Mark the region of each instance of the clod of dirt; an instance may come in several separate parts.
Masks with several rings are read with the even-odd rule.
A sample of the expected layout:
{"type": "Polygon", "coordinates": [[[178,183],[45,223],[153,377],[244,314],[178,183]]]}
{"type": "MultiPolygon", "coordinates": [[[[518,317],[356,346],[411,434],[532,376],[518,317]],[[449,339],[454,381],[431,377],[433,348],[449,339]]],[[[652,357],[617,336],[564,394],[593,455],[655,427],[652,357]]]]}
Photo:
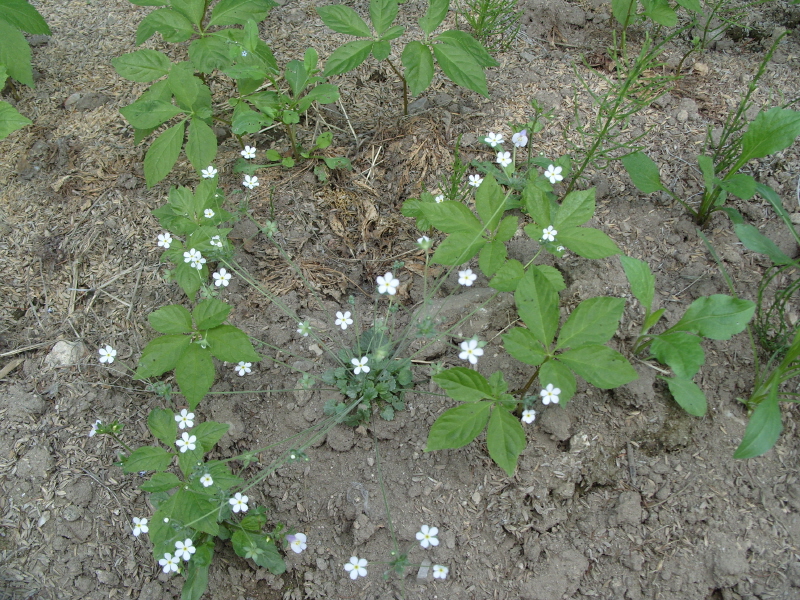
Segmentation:
{"type": "Polygon", "coordinates": [[[47,478],[54,465],[53,460],[48,450],[41,446],[38,446],[33,448],[21,457],[17,464],[17,469],[16,473],[18,477],[34,481],[47,478]]]}
{"type": "Polygon", "coordinates": [[[47,404],[38,394],[26,392],[21,386],[14,385],[9,387],[5,393],[0,395],[0,410],[6,410],[5,418],[12,421],[21,420],[25,420],[29,417],[33,417],[41,415],[45,411],[47,404]]]}
{"type": "Polygon", "coordinates": [[[664,426],[657,434],[656,438],[667,452],[673,452],[685,447],[690,443],[691,439],[692,424],[690,416],[679,413],[676,418],[667,419],[664,426]]]}
{"type": "Polygon", "coordinates": [[[45,365],[50,368],[70,366],[78,363],[81,357],[85,356],[86,350],[85,346],[81,341],[71,342],[62,340],[56,343],[50,352],[45,358],[45,365]]]}
{"type": "Polygon", "coordinates": [[[75,104],[75,107],[79,110],[87,111],[95,109],[111,101],[111,98],[101,93],[95,92],[91,92],[82,96],[75,104]]]}
{"type": "Polygon", "coordinates": [[[617,524],[622,524],[637,525],[641,524],[643,517],[643,512],[641,504],[641,497],[637,492],[627,491],[620,494],[617,504],[615,513],[617,524]]]}
{"type": "Polygon", "coordinates": [[[327,435],[327,443],[332,449],[341,452],[345,452],[351,449],[355,442],[355,436],[352,428],[343,425],[339,425],[330,430],[327,435]]]}
{"type": "Polygon", "coordinates": [[[540,422],[542,429],[553,436],[559,441],[565,441],[571,438],[570,428],[571,426],[571,419],[565,410],[559,406],[545,409],[542,414],[540,422]]]}
{"type": "Polygon", "coordinates": [[[552,555],[542,574],[520,585],[520,599],[525,600],[551,600],[555,598],[561,598],[567,595],[571,596],[577,590],[582,576],[589,566],[588,560],[573,547],[558,554],[552,555]]]}
{"type": "Polygon", "coordinates": [[[647,366],[637,365],[634,367],[639,375],[636,380],[612,390],[612,395],[618,400],[627,405],[641,408],[651,404],[655,399],[655,371],[647,366]]]}
{"type": "Polygon", "coordinates": [[[746,548],[733,537],[721,532],[716,531],[709,534],[710,547],[714,550],[709,554],[710,569],[715,579],[716,586],[725,587],[734,585],[736,581],[747,576],[749,568],[746,556],[746,548]]]}
{"type": "Polygon", "coordinates": [[[353,530],[354,544],[358,546],[364,543],[374,534],[378,527],[371,521],[367,515],[362,513],[355,520],[353,524],[353,530]]]}
{"type": "Polygon", "coordinates": [[[82,478],[64,488],[65,496],[71,502],[80,507],[87,507],[91,502],[94,496],[94,490],[90,481],[86,478],[82,478]]]}

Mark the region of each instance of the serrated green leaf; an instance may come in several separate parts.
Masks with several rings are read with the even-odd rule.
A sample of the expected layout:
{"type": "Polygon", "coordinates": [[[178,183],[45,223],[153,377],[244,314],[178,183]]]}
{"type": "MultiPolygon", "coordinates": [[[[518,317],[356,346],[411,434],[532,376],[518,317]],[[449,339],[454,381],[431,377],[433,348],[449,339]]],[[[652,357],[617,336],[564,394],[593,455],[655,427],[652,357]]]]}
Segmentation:
{"type": "Polygon", "coordinates": [[[476,39],[466,32],[456,29],[450,29],[436,36],[435,41],[442,42],[446,44],[459,47],[470,55],[477,66],[484,68],[498,66],[498,62],[493,59],[484,46],[479,43],[476,39]]]}
{"type": "Polygon", "coordinates": [[[679,377],[658,377],[667,382],[670,391],[673,397],[676,401],[685,411],[691,415],[700,417],[705,415],[707,410],[707,404],[705,396],[698,386],[690,379],[686,379],[679,377]]]}
{"type": "Polygon", "coordinates": [[[203,85],[200,79],[194,76],[188,63],[180,63],[172,65],[167,81],[176,100],[183,109],[187,111],[193,107],[203,85]]]}
{"type": "Polygon", "coordinates": [[[692,303],[678,323],[677,323],[667,331],[691,331],[707,338],[718,340],[728,340],[734,335],[743,331],[754,314],[755,305],[752,301],[735,298],[725,295],[714,295],[699,298],[692,303]]]}
{"type": "Polygon", "coordinates": [[[647,263],[638,259],[621,254],[620,259],[633,294],[647,311],[651,309],[654,297],[654,291],[655,279],[647,263]]]}
{"type": "Polygon", "coordinates": [[[588,190],[576,191],[569,193],[558,208],[553,220],[553,225],[556,230],[581,225],[590,219],[594,215],[595,209],[595,187],[588,190]]]}
{"type": "Polygon", "coordinates": [[[783,427],[777,393],[777,384],[779,380],[776,378],[767,395],[756,407],[751,415],[741,443],[732,456],[736,459],[746,459],[762,455],[772,448],[780,436],[783,427]]]}
{"type": "Polygon", "coordinates": [[[194,298],[202,283],[208,276],[208,270],[205,264],[200,271],[191,267],[190,263],[180,262],[175,265],[174,275],[175,280],[184,292],[190,299],[194,298]]]}
{"type": "Polygon", "coordinates": [[[318,85],[309,91],[304,98],[322,104],[329,104],[337,101],[340,97],[338,85],[324,83],[318,85]]]}
{"type": "Polygon", "coordinates": [[[0,64],[4,65],[10,77],[32,88],[34,87],[33,74],[31,64],[31,51],[27,41],[22,33],[12,25],[0,18],[0,38],[2,42],[0,46],[0,64]]]}
{"type": "Polygon", "coordinates": [[[705,357],[700,338],[692,333],[680,331],[656,335],[649,348],[650,352],[663,364],[668,365],[678,378],[690,379],[694,376],[705,361],[705,357]]]}
{"type": "Polygon", "coordinates": [[[529,269],[519,283],[515,292],[515,299],[519,314],[528,329],[543,346],[548,347],[552,342],[559,324],[558,294],[543,273],[537,269],[529,269]]]}
{"type": "Polygon", "coordinates": [[[200,443],[206,453],[211,451],[219,440],[226,434],[230,426],[228,423],[220,423],[210,421],[201,423],[196,427],[191,430],[191,434],[196,436],[198,443],[200,443]]]}
{"type": "Polygon", "coordinates": [[[620,250],[614,241],[602,231],[587,227],[569,227],[562,230],[558,230],[556,241],[583,258],[596,259],[605,258],[620,253],[620,250]]]}
{"type": "Polygon", "coordinates": [[[702,13],[702,6],[699,0],[676,0],[677,4],[687,9],[697,13],[702,13]]]}
{"type": "Polygon", "coordinates": [[[242,330],[230,325],[221,325],[208,330],[206,338],[210,345],[210,350],[213,355],[219,359],[227,362],[236,363],[240,361],[253,362],[261,361],[261,357],[254,350],[252,344],[247,336],[242,330]]]}
{"type": "Polygon", "coordinates": [[[271,8],[277,6],[277,3],[270,0],[221,0],[214,8],[208,26],[244,25],[250,20],[257,22],[263,21],[271,8]]]}
{"type": "Polygon", "coordinates": [[[179,488],[177,492],[173,495],[173,505],[182,522],[188,527],[216,536],[219,531],[219,526],[216,517],[219,510],[217,506],[203,496],[191,490],[183,488],[179,488]]]}
{"type": "Polygon", "coordinates": [[[503,344],[506,350],[513,358],[530,365],[537,366],[542,364],[547,357],[547,354],[542,344],[532,332],[527,329],[517,327],[502,335],[503,344]]]}
{"type": "Polygon", "coordinates": [[[203,73],[209,74],[216,70],[222,70],[230,66],[232,62],[229,51],[229,44],[224,40],[218,37],[212,35],[206,37],[193,40],[189,47],[189,56],[192,64],[195,69],[203,73]]]}
{"type": "Polygon", "coordinates": [[[211,165],[216,157],[217,151],[217,140],[213,131],[209,125],[202,120],[197,118],[192,118],[189,126],[188,137],[185,149],[186,154],[193,167],[199,171],[211,165]]]}
{"type": "Polygon", "coordinates": [[[419,207],[429,222],[438,229],[446,233],[458,233],[469,234],[475,237],[483,234],[484,228],[469,208],[460,202],[446,200],[440,203],[422,203],[419,207]]]}
{"type": "Polygon", "coordinates": [[[141,379],[159,376],[168,371],[174,369],[180,356],[189,345],[190,341],[188,336],[179,334],[160,336],[150,341],[144,349],[140,358],[134,379],[141,379]]]}
{"type": "Polygon", "coordinates": [[[484,179],[482,184],[477,190],[475,194],[475,199],[476,209],[484,225],[485,230],[492,231],[497,227],[504,212],[504,204],[505,196],[502,190],[493,176],[489,174],[484,179]]]}
{"type": "Polygon", "coordinates": [[[165,102],[160,100],[143,100],[141,99],[119,110],[120,112],[133,127],[139,129],[152,129],[168,121],[182,112],[181,109],[169,102],[165,102]]]}
{"type": "Polygon", "coordinates": [[[495,406],[488,423],[486,440],[489,454],[496,464],[502,468],[508,476],[512,477],[516,469],[518,458],[526,445],[526,436],[519,419],[503,408],[495,406]]]}
{"type": "Polygon", "coordinates": [[[404,74],[412,96],[416,96],[425,90],[430,86],[434,73],[434,69],[433,56],[428,46],[419,41],[413,40],[406,45],[401,55],[401,61],[405,70],[404,74]]]}
{"type": "Polygon", "coordinates": [[[273,542],[267,540],[264,535],[241,530],[237,530],[233,535],[231,539],[235,552],[240,556],[244,558],[250,558],[258,565],[268,569],[274,574],[279,575],[285,571],[285,564],[283,559],[278,552],[273,542]]]}
{"type": "Polygon", "coordinates": [[[185,130],[185,119],[177,124],[167,129],[156,138],[145,155],[144,168],[145,178],[149,189],[165,178],[177,161],[183,141],[185,130]]]}
{"type": "Polygon", "coordinates": [[[292,60],[287,64],[284,77],[290,88],[294,97],[297,98],[305,88],[308,82],[308,74],[305,69],[304,63],[298,60],[292,60]]]}
{"type": "Polygon", "coordinates": [[[215,371],[210,352],[196,344],[190,344],[181,355],[175,367],[175,379],[191,410],[193,410],[211,388],[215,377],[215,371]]]}
{"type": "Polygon", "coordinates": [[[0,101],[0,139],[4,139],[13,132],[33,123],[32,121],[22,115],[10,104],[4,101],[0,101]]]}
{"type": "Polygon", "coordinates": [[[17,28],[34,35],[51,35],[51,31],[41,14],[31,5],[26,0],[0,0],[0,19],[6,21],[17,28]]]}
{"type": "Polygon", "coordinates": [[[486,379],[481,375],[475,371],[461,367],[454,367],[431,377],[437,384],[444,389],[449,397],[460,402],[476,402],[483,399],[492,397],[492,391],[486,379]]]}
{"type": "Polygon", "coordinates": [[[556,349],[567,348],[575,348],[589,344],[603,344],[612,338],[618,327],[624,308],[625,302],[623,298],[603,297],[594,297],[583,301],[572,312],[563,326],[557,341],[556,349]]]}
{"type": "Polygon", "coordinates": [[[648,194],[654,192],[667,190],[661,182],[659,168],[655,162],[642,152],[636,152],[622,157],[621,161],[636,188],[643,193],[648,194]]]}
{"type": "Polygon", "coordinates": [[[545,362],[541,367],[539,373],[539,382],[541,388],[546,388],[548,384],[552,384],[556,388],[560,389],[559,399],[559,403],[562,407],[573,398],[577,388],[577,384],[575,376],[568,366],[558,361],[558,356],[556,359],[545,362]]]}
{"type": "Polygon", "coordinates": [[[147,446],[142,446],[131,453],[123,463],[123,471],[126,473],[133,473],[143,471],[163,471],[168,467],[172,459],[173,455],[164,449],[159,447],[147,446]]]}
{"type": "Polygon", "coordinates": [[[476,61],[474,56],[459,45],[448,43],[437,43],[432,46],[435,57],[444,74],[456,84],[474,91],[488,98],[488,91],[485,74],[483,70],[476,61]]]}
{"type": "Polygon", "coordinates": [[[555,267],[548,265],[534,265],[530,267],[537,270],[544,275],[554,288],[557,293],[567,288],[562,273],[555,267]]]}
{"type": "Polygon", "coordinates": [[[172,334],[189,333],[193,330],[191,314],[185,307],[178,305],[170,305],[161,308],[153,312],[148,315],[148,320],[150,324],[156,331],[166,334],[172,334]]]}
{"type": "Polygon", "coordinates": [[[176,487],[182,483],[178,477],[172,473],[166,472],[155,472],[148,481],[143,483],[139,486],[141,490],[151,493],[161,492],[170,490],[176,487]]]}
{"type": "Polygon", "coordinates": [[[418,19],[418,23],[420,27],[427,36],[431,35],[436,28],[442,23],[447,15],[449,8],[449,0],[430,0],[428,7],[424,15],[418,19]]]}
{"type": "Polygon", "coordinates": [[[371,40],[356,40],[345,44],[334,51],[332,55],[327,59],[324,72],[326,76],[337,75],[345,73],[354,69],[364,62],[371,52],[373,43],[371,40]]]}
{"type": "Polygon", "coordinates": [[[506,216],[500,223],[495,234],[494,239],[499,242],[505,242],[511,239],[516,233],[518,225],[518,217],[514,216],[506,216]]]}
{"type": "Polygon", "coordinates": [[[397,0],[370,0],[369,6],[370,18],[374,29],[379,36],[383,34],[391,25],[398,15],[398,4],[397,0]]]}
{"type": "Polygon", "coordinates": [[[630,23],[634,18],[635,12],[636,0],[611,0],[612,14],[617,21],[624,26],[630,23]]]}
{"type": "Polygon", "coordinates": [[[151,434],[168,447],[172,447],[176,439],[177,431],[177,423],[175,420],[173,412],[167,409],[153,409],[148,416],[147,423],[151,434]]]}
{"type": "Polygon", "coordinates": [[[166,8],[153,11],[142,20],[137,29],[135,41],[137,46],[142,44],[152,37],[156,31],[160,33],[162,37],[166,42],[175,43],[183,42],[191,38],[195,32],[191,22],[177,11],[166,8]]]}
{"type": "Polygon", "coordinates": [[[641,0],[645,10],[645,15],[660,25],[667,27],[674,27],[677,23],[677,15],[674,10],[669,4],[667,0],[641,0]]]}
{"type": "Polygon", "coordinates": [[[209,298],[199,303],[195,308],[192,315],[197,325],[197,330],[204,330],[216,327],[224,322],[232,310],[231,306],[219,300],[213,298],[209,298]]]}
{"type": "Polygon", "coordinates": [[[266,116],[261,112],[254,111],[244,103],[239,103],[234,109],[232,120],[231,131],[237,135],[257,133],[263,126],[272,125],[273,119],[266,116]]]}
{"type": "Polygon", "coordinates": [[[449,409],[440,415],[431,427],[427,441],[426,452],[444,449],[453,449],[462,447],[472,441],[485,427],[489,419],[489,412],[494,402],[480,401],[465,404],[449,409]]]}
{"type": "Polygon", "coordinates": [[[567,351],[558,355],[558,359],[579,376],[595,387],[603,389],[610,389],[618,387],[637,379],[638,375],[625,357],[618,352],[606,346],[583,346],[583,347],[567,351]]]}
{"type": "Polygon", "coordinates": [[[317,6],[316,10],[325,25],[336,32],[359,37],[371,37],[372,33],[369,27],[364,21],[352,8],[342,5],[332,5],[328,6],[317,6]]]}
{"type": "Polygon", "coordinates": [[[496,274],[489,282],[489,286],[499,291],[510,292],[515,291],[519,282],[522,278],[524,274],[524,270],[521,262],[514,259],[510,259],[498,269],[496,274]]]}
{"type": "Polygon", "coordinates": [[[479,256],[479,267],[486,276],[490,276],[497,272],[500,267],[505,263],[507,255],[507,250],[505,244],[497,241],[487,242],[481,249],[479,256]]]}
{"type": "Polygon", "coordinates": [[[456,233],[450,235],[442,242],[438,246],[431,259],[434,263],[445,265],[459,265],[468,261],[477,254],[480,250],[487,242],[484,238],[470,233],[456,233]]]}
{"type": "Polygon", "coordinates": [[[189,20],[193,24],[199,27],[204,16],[206,6],[204,0],[170,0],[170,4],[173,9],[177,11],[189,20]]]}

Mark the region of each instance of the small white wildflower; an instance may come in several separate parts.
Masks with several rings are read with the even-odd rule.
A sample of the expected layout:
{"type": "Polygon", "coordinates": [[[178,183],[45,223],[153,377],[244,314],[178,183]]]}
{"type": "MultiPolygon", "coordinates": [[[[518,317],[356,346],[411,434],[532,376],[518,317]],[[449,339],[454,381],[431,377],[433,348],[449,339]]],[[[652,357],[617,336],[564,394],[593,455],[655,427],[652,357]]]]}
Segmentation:
{"type": "Polygon", "coordinates": [[[510,153],[511,152],[498,152],[497,154],[496,161],[502,168],[506,168],[512,163],[512,159],[510,153]]]}
{"type": "Polygon", "coordinates": [[[133,535],[137,537],[142,533],[149,533],[148,520],[149,519],[145,518],[133,517],[132,521],[133,523],[133,535]]]}
{"type": "Polygon", "coordinates": [[[289,543],[290,548],[296,553],[302,553],[307,547],[307,538],[305,534],[301,533],[296,533],[298,534],[289,535],[285,538],[289,543]]]}
{"type": "Polygon", "coordinates": [[[431,239],[428,236],[424,235],[417,239],[417,243],[420,247],[422,249],[426,251],[430,249],[432,245],[431,239]]]}
{"type": "Polygon", "coordinates": [[[472,365],[477,364],[478,358],[483,355],[483,349],[478,346],[478,341],[474,339],[462,342],[460,346],[462,350],[458,357],[463,360],[468,360],[472,365]]]}
{"type": "Polygon", "coordinates": [[[335,324],[341,326],[342,330],[346,330],[349,325],[353,324],[353,320],[350,318],[351,314],[348,310],[344,313],[337,311],[336,315],[337,319],[336,318],[335,324]]]}
{"type": "Polygon", "coordinates": [[[543,230],[543,240],[552,242],[555,241],[555,237],[558,233],[552,225],[543,230]]]}
{"type": "Polygon", "coordinates": [[[485,142],[494,148],[496,146],[503,143],[504,141],[502,134],[495,134],[494,132],[490,132],[485,138],[485,142]]]}
{"type": "Polygon", "coordinates": [[[251,159],[255,158],[256,154],[256,148],[246,145],[244,149],[241,151],[241,155],[246,159],[251,159]]]}
{"type": "Polygon", "coordinates": [[[351,364],[355,366],[354,373],[356,376],[362,372],[366,374],[370,372],[370,368],[371,367],[367,366],[368,359],[367,355],[359,359],[355,358],[351,358],[351,364]]]}
{"type": "Polygon", "coordinates": [[[165,232],[158,235],[158,246],[168,249],[170,248],[172,242],[172,238],[169,232],[165,232]]]}
{"type": "Polygon", "coordinates": [[[185,263],[191,263],[195,262],[201,258],[201,253],[194,248],[191,248],[190,250],[183,253],[185,263]]]}
{"type": "Polygon", "coordinates": [[[191,428],[194,424],[193,420],[195,416],[194,413],[190,412],[186,409],[182,409],[180,413],[174,417],[180,429],[191,428]]]}
{"type": "Polygon", "coordinates": [[[218,287],[222,286],[226,288],[229,284],[232,277],[230,273],[227,272],[225,268],[221,268],[218,272],[213,273],[213,278],[215,281],[215,286],[218,287]]]}
{"type": "Polygon", "coordinates": [[[356,580],[359,576],[363,577],[367,577],[367,571],[365,567],[368,565],[368,561],[362,558],[360,559],[356,556],[351,556],[349,562],[344,565],[344,569],[348,572],[351,579],[356,580]]]}
{"type": "Polygon", "coordinates": [[[93,437],[97,434],[98,428],[102,424],[101,420],[96,420],[91,429],[88,435],[89,437],[93,437]]]}
{"type": "Polygon", "coordinates": [[[252,363],[243,361],[240,361],[234,368],[239,376],[244,376],[247,374],[251,373],[251,369],[252,363]]]}
{"type": "Polygon", "coordinates": [[[473,187],[478,187],[482,184],[483,180],[483,178],[476,174],[469,176],[469,185],[473,187]]]}
{"type": "Polygon", "coordinates": [[[564,252],[566,250],[564,246],[559,245],[556,249],[556,251],[560,252],[564,252]]]}
{"type": "Polygon", "coordinates": [[[212,164],[205,169],[201,169],[201,174],[203,178],[213,178],[218,172],[218,171],[212,164]]]}
{"type": "Polygon", "coordinates": [[[176,445],[179,449],[182,454],[189,450],[195,450],[196,446],[197,437],[195,435],[191,435],[187,432],[183,432],[181,438],[181,439],[176,440],[176,445]]]}
{"type": "Polygon", "coordinates": [[[547,405],[551,403],[551,402],[556,404],[559,403],[559,396],[562,391],[558,388],[554,387],[553,384],[547,384],[545,389],[541,390],[540,395],[541,395],[543,404],[547,405]]]}
{"type": "Polygon", "coordinates": [[[165,553],[163,558],[159,560],[159,565],[161,565],[163,573],[177,572],[180,559],[176,556],[173,557],[171,553],[165,553]]]}
{"type": "Polygon", "coordinates": [[[249,499],[247,495],[243,495],[238,492],[233,496],[235,497],[229,499],[229,503],[232,507],[232,511],[235,513],[243,512],[247,512],[249,499]]]}
{"type": "Polygon", "coordinates": [[[392,272],[388,272],[383,276],[377,276],[378,292],[380,294],[384,294],[395,295],[400,284],[399,280],[393,276],[392,272]]]}
{"type": "Polygon", "coordinates": [[[214,484],[213,483],[213,479],[210,474],[206,473],[205,474],[201,476],[199,480],[203,487],[209,487],[214,484]]]}
{"type": "Polygon", "coordinates": [[[258,181],[258,177],[256,176],[245,175],[244,182],[243,180],[243,185],[251,190],[260,185],[258,181]]]}
{"type": "Polygon", "coordinates": [[[204,210],[204,217],[210,219],[214,217],[216,213],[211,209],[209,208],[204,210]]]}
{"type": "Polygon", "coordinates": [[[563,176],[561,174],[562,170],[563,170],[561,166],[555,167],[552,163],[544,173],[544,177],[548,178],[551,184],[555,184],[555,183],[563,180],[563,176]]]}
{"type": "Polygon", "coordinates": [[[187,538],[183,541],[176,541],[175,544],[176,549],[175,554],[175,558],[182,558],[186,561],[190,560],[192,554],[196,553],[196,548],[195,548],[191,539],[187,538]]]}
{"type": "Polygon", "coordinates": [[[243,57],[247,57],[248,56],[248,52],[247,51],[243,49],[241,52],[241,56],[243,57]]]}
{"type": "Polygon", "coordinates": [[[529,424],[535,421],[536,415],[536,411],[532,409],[527,409],[522,412],[521,420],[525,423],[529,424]]]}
{"type": "Polygon", "coordinates": [[[212,246],[215,246],[221,248],[223,247],[223,243],[221,240],[220,235],[214,235],[209,242],[212,246]]]}
{"type": "Polygon", "coordinates": [[[309,321],[305,321],[300,323],[299,322],[299,326],[296,332],[304,337],[307,337],[311,332],[311,327],[309,321]]]}
{"type": "Polygon", "coordinates": [[[191,267],[197,269],[197,270],[201,270],[206,262],[206,259],[200,255],[199,256],[199,252],[198,255],[195,260],[191,263],[191,267]]]}
{"type": "Polygon", "coordinates": [[[514,146],[519,148],[527,146],[528,143],[527,132],[525,129],[512,135],[512,142],[514,146]]]}
{"type": "Polygon", "coordinates": [[[99,361],[101,363],[105,363],[112,364],[118,352],[109,345],[106,346],[98,350],[100,356],[99,361]]]}
{"type": "Polygon", "coordinates": [[[471,269],[467,269],[462,271],[459,271],[458,276],[459,276],[458,281],[459,284],[467,287],[471,286],[477,278],[477,275],[473,273],[471,269]]]}
{"type": "Polygon", "coordinates": [[[436,203],[440,203],[444,201],[445,198],[443,194],[436,195],[434,199],[436,203]]]}
{"type": "Polygon", "coordinates": [[[422,547],[427,549],[432,546],[438,546],[439,542],[437,536],[439,531],[437,527],[430,527],[427,525],[422,525],[420,531],[416,533],[416,538],[420,543],[422,547]]]}
{"type": "Polygon", "coordinates": [[[449,572],[449,568],[445,566],[436,564],[432,566],[433,575],[434,579],[440,579],[445,580],[449,572]]]}

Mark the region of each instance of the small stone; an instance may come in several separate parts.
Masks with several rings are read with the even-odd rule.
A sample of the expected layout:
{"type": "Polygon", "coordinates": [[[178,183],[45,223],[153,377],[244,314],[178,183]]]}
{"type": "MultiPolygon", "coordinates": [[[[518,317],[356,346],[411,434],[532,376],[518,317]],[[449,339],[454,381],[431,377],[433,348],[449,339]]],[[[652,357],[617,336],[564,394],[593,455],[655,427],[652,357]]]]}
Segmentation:
{"type": "Polygon", "coordinates": [[[425,97],[421,97],[408,105],[408,113],[411,114],[421,112],[427,109],[429,104],[429,100],[425,97]]]}
{"type": "Polygon", "coordinates": [[[70,504],[63,509],[61,515],[66,521],[71,522],[75,521],[82,517],[82,510],[78,507],[72,504],[70,504]]]}
{"type": "Polygon", "coordinates": [[[107,103],[111,100],[108,96],[97,92],[90,92],[90,93],[83,95],[76,104],[76,109],[86,111],[95,109],[107,103]]]}
{"type": "Polygon", "coordinates": [[[689,117],[688,112],[689,111],[683,110],[679,110],[676,115],[676,120],[679,122],[683,123],[687,122],[689,117]]]}
{"type": "Polygon", "coordinates": [[[622,492],[618,500],[616,509],[617,523],[622,524],[639,525],[642,520],[642,516],[641,498],[639,494],[635,492],[622,492]]]}
{"type": "Polygon", "coordinates": [[[50,352],[45,358],[45,365],[51,368],[71,366],[77,364],[82,356],[86,353],[86,349],[83,343],[79,341],[71,342],[62,340],[56,343],[50,352]]]}
{"type": "Polygon", "coordinates": [[[570,430],[571,422],[569,415],[559,406],[545,409],[542,414],[540,423],[543,430],[551,435],[560,441],[565,441],[571,438],[570,430]]]}

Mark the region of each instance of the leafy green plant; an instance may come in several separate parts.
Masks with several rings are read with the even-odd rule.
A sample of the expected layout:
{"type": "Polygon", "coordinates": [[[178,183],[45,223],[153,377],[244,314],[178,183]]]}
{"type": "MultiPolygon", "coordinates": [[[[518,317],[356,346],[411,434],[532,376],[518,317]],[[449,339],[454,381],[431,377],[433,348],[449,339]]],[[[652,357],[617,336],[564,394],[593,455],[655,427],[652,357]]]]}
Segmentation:
{"type": "MultiPolygon", "coordinates": [[[[670,4],[668,0],[611,0],[612,16],[626,29],[630,24],[648,19],[664,27],[674,27],[678,21],[676,10],[677,6],[670,4]],[[639,5],[641,5],[642,11],[638,13],[639,5]]],[[[702,13],[702,7],[699,0],[675,0],[677,5],[696,13],[702,13]]]]}
{"type": "Polygon", "coordinates": [[[510,49],[515,41],[520,28],[521,11],[519,11],[516,0],[461,0],[455,13],[465,20],[474,33],[477,40],[485,46],[491,52],[497,51],[504,52],[510,49]]]}
{"type": "Polygon", "coordinates": [[[704,416],[707,410],[706,396],[693,379],[706,360],[701,339],[727,340],[744,330],[755,312],[755,304],[751,301],[720,294],[699,298],[690,305],[679,321],[659,334],[653,334],[649,332],[664,316],[664,309],[653,310],[655,278],[646,262],[621,254],[620,259],[634,295],[646,312],[639,335],[633,347],[633,353],[653,358],[670,367],[674,376],[660,378],[666,382],[672,395],[678,404],[691,415],[704,416]]]}
{"type": "MultiPolygon", "coordinates": [[[[4,89],[9,78],[33,88],[34,84],[30,47],[22,32],[33,34],[51,35],[49,27],[38,11],[25,0],[0,0],[0,38],[3,42],[0,46],[0,90],[4,89]]],[[[8,102],[0,101],[0,139],[4,139],[13,132],[31,123],[29,119],[23,116],[8,102]]]]}
{"type": "Polygon", "coordinates": [[[363,39],[348,42],[336,50],[326,61],[325,76],[339,75],[354,70],[371,55],[378,61],[386,60],[390,67],[403,83],[404,115],[408,110],[408,95],[416,96],[429,87],[434,76],[434,58],[446,76],[457,84],[488,97],[488,92],[484,69],[498,65],[482,45],[467,33],[456,30],[449,30],[431,37],[444,20],[449,10],[449,0],[431,0],[425,14],[417,20],[424,39],[409,41],[403,48],[401,55],[402,73],[390,58],[392,51],[391,42],[405,34],[405,28],[392,24],[398,16],[399,8],[397,0],[370,0],[369,11],[372,28],[350,7],[342,5],[321,6],[316,9],[326,26],[337,32],[363,39]]]}

